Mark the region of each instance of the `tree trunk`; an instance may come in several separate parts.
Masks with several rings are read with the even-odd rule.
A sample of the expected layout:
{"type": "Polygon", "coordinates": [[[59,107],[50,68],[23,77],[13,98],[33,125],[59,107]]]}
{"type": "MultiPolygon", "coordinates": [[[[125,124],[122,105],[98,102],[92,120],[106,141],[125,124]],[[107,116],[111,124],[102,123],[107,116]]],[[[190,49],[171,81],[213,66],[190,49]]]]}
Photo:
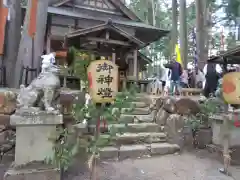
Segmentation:
{"type": "Polygon", "coordinates": [[[206,62],[205,49],[206,35],[205,31],[206,27],[203,25],[205,25],[204,20],[204,16],[207,16],[204,14],[206,10],[205,8],[206,6],[206,0],[196,0],[196,32],[197,48],[198,66],[202,70],[206,62]]]}
{"type": "MultiPolygon", "coordinates": [[[[147,14],[148,20],[148,24],[152,25],[153,27],[155,24],[155,19],[154,15],[155,17],[154,6],[154,1],[152,0],[147,0],[146,3],[147,1],[148,13],[147,11],[148,16],[147,14]]],[[[156,63],[155,56],[152,56],[153,51],[154,53],[154,49],[155,47],[153,42],[149,47],[149,51],[152,59],[153,61],[153,73],[154,73],[158,72],[156,70],[156,63]]]]}
{"type": "Polygon", "coordinates": [[[185,70],[187,68],[188,56],[188,50],[187,39],[188,41],[187,36],[187,31],[186,14],[186,0],[180,0],[180,45],[181,53],[181,57],[183,64],[185,70]]]}
{"type": "Polygon", "coordinates": [[[32,55],[33,57],[33,67],[31,68],[38,68],[39,70],[40,62],[41,58],[39,57],[41,56],[43,52],[45,32],[46,32],[47,16],[47,12],[49,1],[50,0],[38,0],[36,22],[36,33],[34,39],[34,49],[32,52],[32,38],[29,36],[28,31],[28,27],[30,19],[31,5],[31,1],[28,1],[26,16],[25,15],[23,30],[19,48],[17,61],[15,71],[15,79],[14,83],[15,87],[19,87],[19,78],[22,65],[23,66],[27,66],[31,67],[32,65],[32,55]],[[33,56],[32,54],[33,51],[33,56]]]}
{"type": "Polygon", "coordinates": [[[178,24],[177,13],[177,0],[172,0],[172,24],[171,39],[171,55],[172,57],[175,52],[175,47],[177,43],[178,32],[177,29],[178,24]]]}
{"type": "Polygon", "coordinates": [[[204,23],[206,28],[205,33],[205,48],[204,55],[205,55],[204,59],[206,60],[208,59],[209,49],[210,41],[211,37],[210,33],[212,26],[212,22],[211,24],[212,19],[211,16],[212,14],[210,4],[207,8],[206,6],[206,13],[204,23]]]}
{"type": "Polygon", "coordinates": [[[8,87],[13,88],[14,86],[14,82],[13,80],[15,73],[13,73],[15,69],[15,66],[17,58],[20,40],[21,38],[21,30],[22,18],[21,1],[19,0],[10,0],[8,1],[8,5],[10,16],[10,21],[7,22],[7,26],[6,33],[5,38],[6,36],[5,43],[6,41],[4,58],[3,62],[6,68],[6,82],[8,87]]]}

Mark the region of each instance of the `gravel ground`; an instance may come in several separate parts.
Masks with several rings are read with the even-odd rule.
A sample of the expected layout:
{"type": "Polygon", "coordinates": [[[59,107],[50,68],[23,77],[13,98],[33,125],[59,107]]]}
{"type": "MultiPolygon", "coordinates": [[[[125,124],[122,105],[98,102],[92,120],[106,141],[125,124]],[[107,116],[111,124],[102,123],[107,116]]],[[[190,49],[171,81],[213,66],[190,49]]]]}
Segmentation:
{"type": "MultiPolygon", "coordinates": [[[[102,162],[98,170],[98,180],[240,180],[240,167],[234,166],[230,169],[232,177],[226,176],[218,172],[218,168],[222,167],[222,165],[217,159],[217,154],[211,154],[204,150],[200,150],[202,151],[186,152],[181,154],[167,155],[159,157],[154,157],[141,159],[131,160],[126,160],[119,162],[102,162]]],[[[72,167],[65,175],[64,180],[89,180],[89,173],[84,166],[79,163],[80,161],[72,167]]],[[[0,165],[0,179],[3,179],[4,173],[8,166],[8,165],[0,165]]]]}
{"type": "MultiPolygon", "coordinates": [[[[132,160],[125,160],[121,162],[102,162],[99,168],[98,174],[99,180],[159,180],[235,180],[240,179],[240,167],[231,167],[232,177],[226,176],[218,172],[218,168],[222,168],[222,164],[216,160],[216,157],[212,157],[213,155],[205,151],[197,151],[199,152],[189,153],[190,152],[180,154],[161,156],[163,157],[154,157],[142,159],[132,160]]],[[[89,173],[79,170],[76,165],[74,169],[70,170],[64,179],[65,180],[89,180],[89,173]]]]}

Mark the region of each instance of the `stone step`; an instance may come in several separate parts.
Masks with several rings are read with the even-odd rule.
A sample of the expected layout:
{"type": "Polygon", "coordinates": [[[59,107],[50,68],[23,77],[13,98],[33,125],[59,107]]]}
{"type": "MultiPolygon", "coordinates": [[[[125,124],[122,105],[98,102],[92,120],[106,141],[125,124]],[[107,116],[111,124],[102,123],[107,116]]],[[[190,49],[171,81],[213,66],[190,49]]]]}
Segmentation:
{"type": "Polygon", "coordinates": [[[151,101],[151,99],[147,96],[136,96],[135,99],[136,102],[143,102],[150,103],[151,101]]]}
{"type": "MultiPolygon", "coordinates": [[[[108,125],[108,129],[112,127],[116,128],[118,132],[128,132],[132,133],[149,132],[159,132],[160,130],[159,125],[155,123],[131,123],[127,124],[114,124],[108,125]]],[[[100,126],[100,131],[105,133],[106,129],[102,123],[100,126]]],[[[94,132],[95,128],[95,125],[89,125],[89,128],[91,132],[94,132]]]]}
{"type": "Polygon", "coordinates": [[[126,125],[124,124],[114,124],[110,126],[113,126],[120,130],[120,131],[123,130],[123,132],[137,133],[144,132],[159,132],[159,128],[160,129],[158,124],[154,123],[131,123],[126,125]]]}
{"type": "MultiPolygon", "coordinates": [[[[115,141],[110,143],[110,145],[116,144],[119,145],[134,144],[149,143],[166,142],[166,135],[164,133],[160,132],[143,132],[141,133],[129,133],[117,134],[116,140],[115,141]]],[[[101,135],[102,139],[108,139],[110,135],[104,134],[106,135],[101,135]]]]}
{"type": "Polygon", "coordinates": [[[179,146],[175,144],[163,143],[154,143],[150,144],[146,144],[128,145],[123,145],[119,147],[115,147],[111,146],[102,148],[100,151],[100,158],[103,159],[117,159],[121,160],[129,158],[152,157],[151,156],[157,155],[161,155],[172,154],[180,150],[180,148],[179,146]]]}
{"type": "Polygon", "coordinates": [[[123,109],[123,112],[121,113],[126,114],[141,115],[149,115],[151,112],[149,108],[147,107],[145,108],[135,108],[131,111],[128,111],[129,109],[128,108],[123,109]],[[126,109],[127,111],[124,111],[126,109]]]}
{"type": "Polygon", "coordinates": [[[137,108],[145,108],[150,107],[148,106],[150,105],[145,102],[132,102],[135,106],[137,108]]]}
{"type": "Polygon", "coordinates": [[[131,123],[136,122],[136,121],[141,123],[142,122],[153,122],[153,116],[152,114],[144,115],[140,115],[126,114],[122,114],[119,119],[119,122],[122,123],[131,123]]]}
{"type": "Polygon", "coordinates": [[[134,101],[132,102],[127,102],[121,107],[124,108],[131,108],[129,107],[138,108],[148,108],[149,106],[150,105],[145,102],[140,102],[134,101]]]}

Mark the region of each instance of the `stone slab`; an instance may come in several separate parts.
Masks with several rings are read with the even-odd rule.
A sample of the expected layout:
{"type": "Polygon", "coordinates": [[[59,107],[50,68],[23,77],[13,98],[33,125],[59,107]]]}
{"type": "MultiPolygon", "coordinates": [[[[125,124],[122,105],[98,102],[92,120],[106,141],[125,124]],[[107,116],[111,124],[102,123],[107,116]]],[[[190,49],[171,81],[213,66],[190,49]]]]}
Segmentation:
{"type": "Polygon", "coordinates": [[[176,151],[180,150],[180,147],[179,146],[175,144],[163,143],[152,143],[151,146],[151,155],[162,155],[175,153],[176,151]]]}
{"type": "MultiPolygon", "coordinates": [[[[134,108],[133,111],[125,111],[127,112],[123,111],[123,114],[127,114],[140,115],[149,115],[151,113],[149,109],[150,108],[134,108]]],[[[128,110],[127,107],[126,110],[128,110]]]]}
{"type": "Polygon", "coordinates": [[[153,118],[154,119],[152,114],[146,115],[134,115],[122,114],[120,117],[119,122],[124,123],[133,123],[134,121],[145,122],[153,122],[153,118]]]}
{"type": "Polygon", "coordinates": [[[179,146],[175,144],[163,143],[158,143],[146,144],[142,143],[144,144],[125,145],[121,145],[119,149],[115,147],[106,147],[101,149],[100,152],[100,156],[101,158],[110,159],[115,159],[118,157],[119,161],[120,160],[131,158],[136,159],[134,158],[148,157],[156,155],[161,155],[172,154],[180,150],[180,148],[179,146]]]}
{"type": "Polygon", "coordinates": [[[142,122],[153,122],[154,119],[152,114],[148,114],[150,115],[136,115],[135,121],[142,122]]]}
{"type": "MultiPolygon", "coordinates": [[[[159,132],[159,126],[155,123],[131,123],[127,124],[112,124],[107,127],[109,128],[113,127],[117,129],[119,130],[117,131],[124,132],[138,133],[141,132],[159,132]]],[[[95,125],[89,125],[90,131],[90,132],[94,132],[95,128],[95,125]]],[[[101,131],[104,131],[105,126],[101,124],[100,127],[101,131]]]]}
{"type": "Polygon", "coordinates": [[[121,160],[129,158],[138,158],[142,157],[147,156],[150,154],[150,150],[148,146],[149,145],[140,144],[142,145],[125,145],[120,147],[119,154],[119,159],[121,160]]]}
{"type": "Polygon", "coordinates": [[[45,112],[41,112],[40,114],[29,116],[31,115],[12,115],[10,118],[11,125],[16,126],[16,141],[15,164],[18,165],[23,165],[29,163],[33,161],[44,161],[47,157],[51,157],[53,153],[53,142],[50,141],[50,138],[56,130],[56,125],[63,123],[63,116],[59,115],[49,114],[45,112]]]}
{"type": "Polygon", "coordinates": [[[60,115],[50,114],[44,112],[40,114],[26,114],[26,113],[21,115],[17,115],[15,114],[10,116],[10,124],[13,126],[25,126],[30,125],[28,126],[37,125],[52,125],[63,124],[63,115],[59,114],[60,115]]]}
{"type": "Polygon", "coordinates": [[[58,169],[54,168],[41,168],[37,169],[31,168],[26,168],[22,169],[10,169],[6,172],[4,176],[4,180],[60,180],[60,173],[58,169]]]}
{"type": "Polygon", "coordinates": [[[147,103],[143,102],[133,102],[134,105],[135,103],[136,108],[144,108],[149,106],[147,103]]]}
{"type": "Polygon", "coordinates": [[[137,133],[142,132],[158,132],[159,130],[159,128],[157,124],[155,123],[130,123],[129,125],[128,123],[126,127],[125,124],[123,128],[125,128],[125,132],[137,133]]]}
{"type": "Polygon", "coordinates": [[[151,133],[146,133],[147,132],[143,133],[130,133],[118,134],[117,137],[117,143],[120,144],[128,144],[145,143],[162,142],[166,142],[166,135],[163,133],[159,133],[155,132],[151,133]]]}
{"type": "Polygon", "coordinates": [[[50,125],[46,126],[42,125],[43,126],[18,126],[16,129],[16,144],[15,163],[18,165],[26,164],[33,161],[44,161],[47,157],[51,157],[53,153],[53,144],[49,139],[56,130],[56,126],[54,125],[50,125]]]}
{"type": "Polygon", "coordinates": [[[133,123],[134,121],[134,119],[135,115],[129,115],[121,114],[120,119],[119,117],[119,122],[122,123],[133,123]]]}
{"type": "Polygon", "coordinates": [[[103,159],[111,159],[118,158],[119,149],[115,147],[105,147],[101,149],[100,152],[100,158],[103,159]]]}

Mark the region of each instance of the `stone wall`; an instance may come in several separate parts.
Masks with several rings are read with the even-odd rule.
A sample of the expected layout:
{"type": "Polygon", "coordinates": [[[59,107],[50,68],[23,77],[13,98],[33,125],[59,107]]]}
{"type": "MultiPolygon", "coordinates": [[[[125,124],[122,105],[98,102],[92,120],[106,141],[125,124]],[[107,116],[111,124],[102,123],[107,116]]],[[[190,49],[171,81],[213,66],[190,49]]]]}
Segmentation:
{"type": "Polygon", "coordinates": [[[154,103],[153,107],[155,110],[155,121],[166,133],[168,142],[175,144],[177,144],[181,147],[186,146],[192,146],[193,144],[193,140],[192,131],[190,127],[186,125],[186,122],[189,115],[193,115],[197,114],[200,110],[199,104],[195,101],[188,98],[182,98],[178,100],[175,99],[177,98],[171,97],[161,97],[157,99],[156,99],[154,103]]]}
{"type": "MultiPolygon", "coordinates": [[[[2,156],[0,156],[0,164],[3,163],[11,162],[14,160],[15,148],[15,127],[11,127],[10,124],[10,116],[14,113],[16,108],[17,98],[18,91],[15,89],[0,89],[0,154],[2,154],[2,156]]],[[[85,102],[85,98],[83,94],[79,91],[66,90],[62,90],[61,93],[60,98],[61,110],[63,114],[64,118],[64,126],[68,126],[74,123],[74,119],[71,115],[72,105],[76,100],[79,102],[83,103],[85,102]]]]}
{"type": "Polygon", "coordinates": [[[14,112],[16,107],[16,101],[17,95],[16,91],[9,89],[1,89],[0,92],[0,145],[1,161],[0,163],[4,163],[15,160],[14,159],[14,155],[15,139],[15,130],[14,128],[10,126],[10,114],[11,116],[14,112]]]}

